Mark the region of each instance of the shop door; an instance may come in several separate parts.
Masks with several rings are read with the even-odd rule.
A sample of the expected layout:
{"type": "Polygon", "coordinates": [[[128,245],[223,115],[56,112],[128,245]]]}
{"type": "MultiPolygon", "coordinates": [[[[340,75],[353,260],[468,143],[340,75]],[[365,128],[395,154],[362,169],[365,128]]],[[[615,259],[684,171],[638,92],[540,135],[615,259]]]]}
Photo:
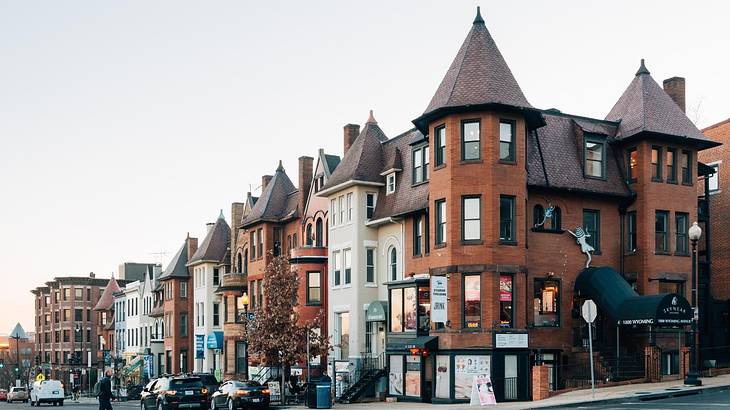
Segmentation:
{"type": "Polygon", "coordinates": [[[492,373],[495,392],[495,396],[498,402],[504,401],[529,400],[530,395],[529,389],[530,369],[529,354],[515,351],[495,355],[494,360],[494,365],[492,373]]]}

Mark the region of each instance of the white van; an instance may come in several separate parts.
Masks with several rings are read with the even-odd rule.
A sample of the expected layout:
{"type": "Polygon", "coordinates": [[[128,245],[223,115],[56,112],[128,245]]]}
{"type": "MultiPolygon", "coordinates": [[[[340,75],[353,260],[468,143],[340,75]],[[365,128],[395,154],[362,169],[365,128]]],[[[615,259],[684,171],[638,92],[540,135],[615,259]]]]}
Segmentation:
{"type": "Polygon", "coordinates": [[[57,380],[45,380],[43,381],[38,381],[34,382],[30,395],[30,402],[31,406],[39,406],[43,403],[53,403],[54,406],[57,405],[63,406],[65,397],[63,384],[57,380]]]}

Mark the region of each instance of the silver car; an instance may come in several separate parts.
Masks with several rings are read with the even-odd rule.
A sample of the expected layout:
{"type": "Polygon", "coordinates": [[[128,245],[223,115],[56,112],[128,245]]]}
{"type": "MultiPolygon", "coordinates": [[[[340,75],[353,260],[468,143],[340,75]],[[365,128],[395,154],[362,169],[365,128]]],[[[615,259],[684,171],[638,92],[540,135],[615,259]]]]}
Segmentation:
{"type": "Polygon", "coordinates": [[[18,401],[22,401],[24,403],[28,403],[28,390],[24,387],[12,387],[7,394],[7,402],[10,403],[18,401]]]}

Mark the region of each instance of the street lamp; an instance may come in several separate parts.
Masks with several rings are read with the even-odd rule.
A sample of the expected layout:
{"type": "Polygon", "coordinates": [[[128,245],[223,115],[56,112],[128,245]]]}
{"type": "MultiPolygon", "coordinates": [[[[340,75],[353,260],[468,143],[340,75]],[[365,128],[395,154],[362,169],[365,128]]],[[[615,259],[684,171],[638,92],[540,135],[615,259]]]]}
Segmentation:
{"type": "Polygon", "coordinates": [[[245,360],[244,367],[244,379],[248,379],[248,355],[247,334],[246,336],[248,318],[247,311],[249,303],[249,297],[247,293],[243,292],[242,296],[238,300],[238,307],[239,311],[243,311],[241,320],[242,320],[244,327],[244,356],[245,360]]]}
{"type": "Polygon", "coordinates": [[[695,221],[689,229],[688,235],[692,245],[692,285],[691,302],[693,310],[693,318],[691,326],[691,337],[690,364],[690,369],[686,376],[684,383],[686,385],[700,386],[702,382],[699,377],[698,367],[697,343],[696,339],[697,333],[698,309],[696,304],[697,298],[696,247],[697,243],[701,236],[702,230],[695,221]]]}

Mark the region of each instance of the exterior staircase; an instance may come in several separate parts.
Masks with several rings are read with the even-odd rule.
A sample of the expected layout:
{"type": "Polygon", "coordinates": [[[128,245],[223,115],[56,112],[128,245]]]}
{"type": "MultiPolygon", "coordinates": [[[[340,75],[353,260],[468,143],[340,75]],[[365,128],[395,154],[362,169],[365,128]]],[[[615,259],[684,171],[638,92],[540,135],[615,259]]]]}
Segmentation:
{"type": "Polygon", "coordinates": [[[365,396],[375,385],[379,379],[387,375],[387,369],[385,366],[385,354],[383,353],[377,356],[373,356],[368,353],[364,353],[362,357],[364,357],[362,369],[353,373],[353,377],[354,383],[345,390],[336,401],[343,404],[347,404],[356,402],[365,396]]]}

